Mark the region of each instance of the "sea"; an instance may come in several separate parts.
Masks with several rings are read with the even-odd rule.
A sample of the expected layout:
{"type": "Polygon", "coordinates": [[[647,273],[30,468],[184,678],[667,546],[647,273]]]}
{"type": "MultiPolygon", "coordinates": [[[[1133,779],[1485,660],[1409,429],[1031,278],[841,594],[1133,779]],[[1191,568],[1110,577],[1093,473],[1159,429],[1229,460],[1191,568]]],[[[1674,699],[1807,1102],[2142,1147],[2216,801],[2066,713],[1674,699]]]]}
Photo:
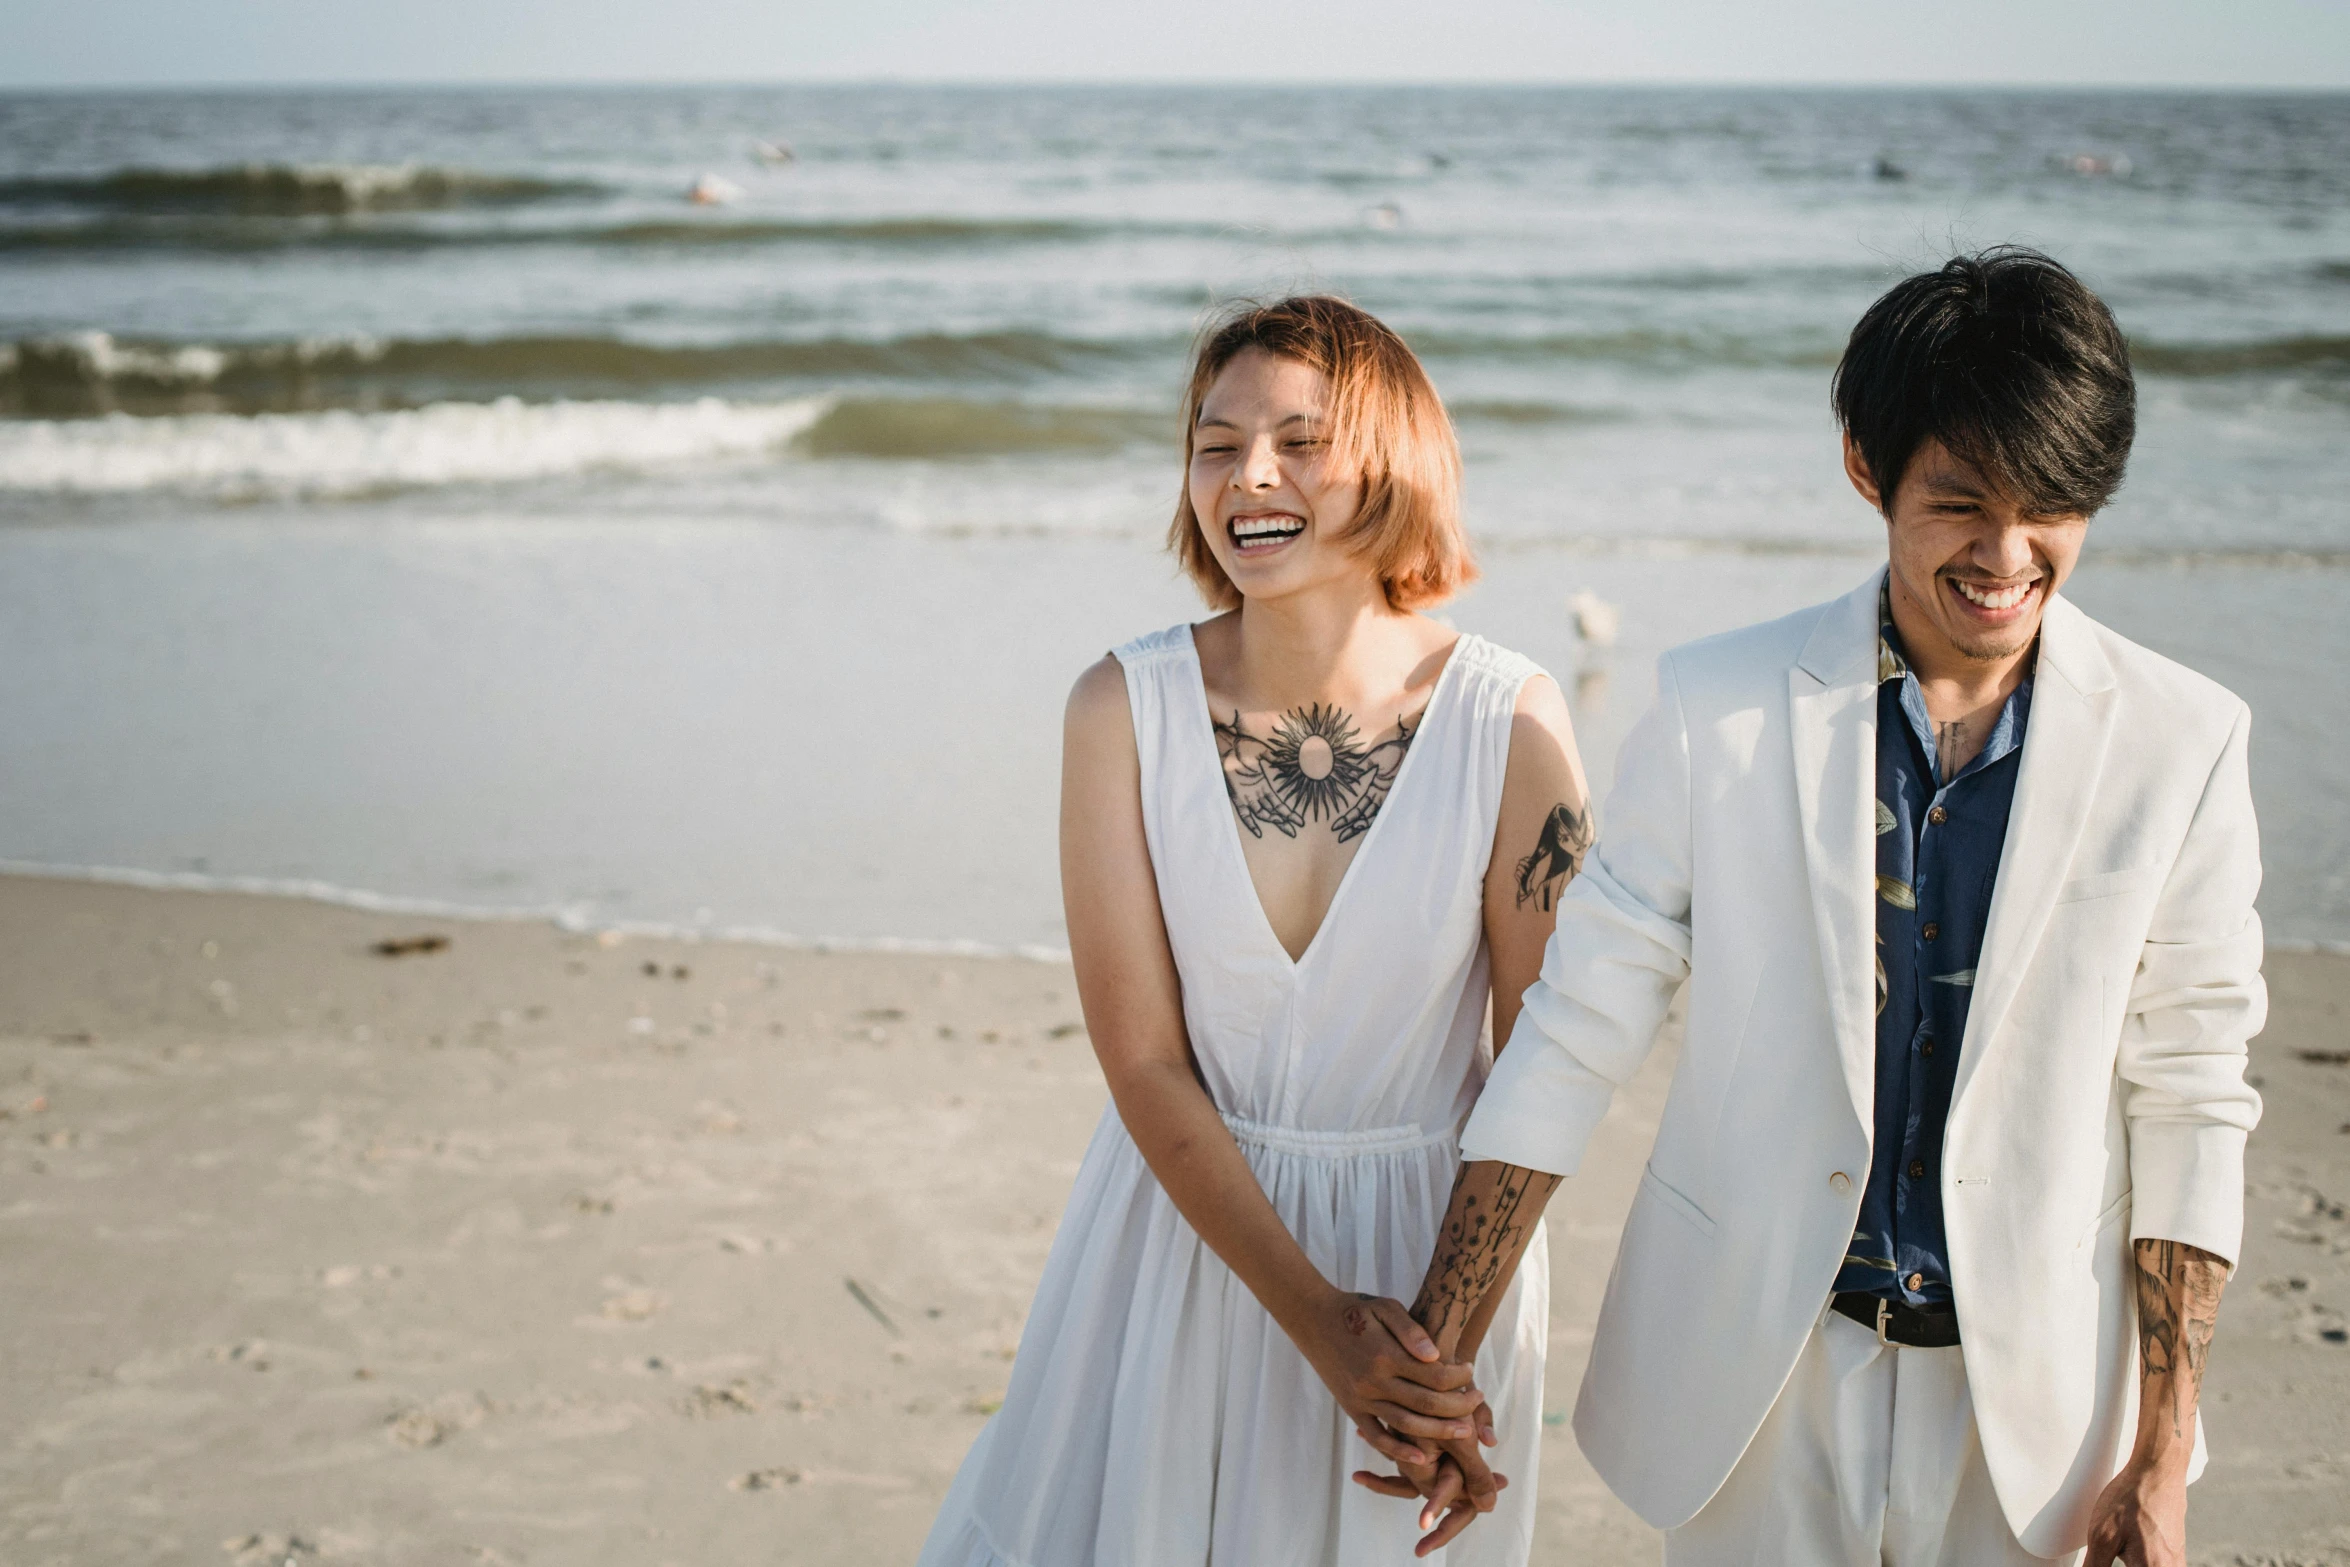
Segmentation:
{"type": "Polygon", "coordinates": [[[2131,339],[2143,411],[2134,463],[2069,593],[2119,631],[2222,680],[2252,703],[2270,935],[2291,944],[2350,940],[2350,96],[2095,91],[877,86],[14,94],[0,97],[0,861],[18,869],[323,895],[425,913],[470,910],[826,944],[1049,952],[1063,946],[1054,833],[1061,704],[1078,670],[1124,639],[1203,612],[1162,548],[1179,480],[1175,407],[1190,342],[1221,306],[1301,290],[1336,290],[1390,321],[1422,356],[1458,422],[1484,580],[1443,612],[1558,674],[1601,793],[1664,647],[1844,592],[1883,557],[1883,526],[1841,477],[1827,381],[1850,324],[1884,287],[1959,250],[2017,241],[2052,252],[2103,292],[2131,339]],[[1577,595],[1614,608],[1613,639],[1578,632],[1577,595]]]}

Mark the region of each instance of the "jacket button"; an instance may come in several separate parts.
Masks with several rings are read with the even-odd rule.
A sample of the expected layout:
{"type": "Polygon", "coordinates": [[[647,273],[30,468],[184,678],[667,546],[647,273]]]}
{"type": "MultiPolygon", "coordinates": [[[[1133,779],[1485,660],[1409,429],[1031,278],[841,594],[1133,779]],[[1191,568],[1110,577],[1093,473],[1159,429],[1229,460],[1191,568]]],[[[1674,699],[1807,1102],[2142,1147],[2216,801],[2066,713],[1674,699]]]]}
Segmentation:
{"type": "Polygon", "coordinates": [[[1906,1287],[1910,1292],[1915,1293],[1921,1290],[1924,1282],[1922,1273],[1913,1272],[1906,1280],[1906,1287]]]}
{"type": "Polygon", "coordinates": [[[1921,935],[1926,942],[1933,942],[1938,938],[1939,927],[1937,922],[1928,921],[1922,926],[1921,935]]]}
{"type": "Polygon", "coordinates": [[[1913,1160],[1907,1169],[1911,1179],[1920,1179],[1925,1175],[1926,1169],[1922,1161],[1913,1160]]]}
{"type": "Polygon", "coordinates": [[[1831,1174],[1829,1178],[1829,1184],[1834,1191],[1841,1193],[1848,1191],[1851,1184],[1849,1176],[1844,1172],[1839,1171],[1831,1174]]]}
{"type": "Polygon", "coordinates": [[[1947,811],[1942,807],[1938,805],[1931,808],[1928,813],[1929,824],[1940,825],[1947,821],[1947,811]]]}

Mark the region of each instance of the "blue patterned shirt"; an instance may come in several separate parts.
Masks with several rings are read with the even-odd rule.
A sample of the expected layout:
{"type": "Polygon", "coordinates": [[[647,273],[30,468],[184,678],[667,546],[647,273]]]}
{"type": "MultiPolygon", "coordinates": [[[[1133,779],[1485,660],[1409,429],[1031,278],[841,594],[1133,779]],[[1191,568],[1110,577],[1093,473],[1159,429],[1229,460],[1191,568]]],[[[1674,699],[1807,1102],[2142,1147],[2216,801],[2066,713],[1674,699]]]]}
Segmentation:
{"type": "Polygon", "coordinates": [[[2020,761],[2033,683],[2028,675],[2003,706],[1983,750],[1950,780],[1940,779],[1932,722],[1888,611],[1881,614],[1876,775],[1876,988],[1875,1133],[1871,1169],[1852,1242],[1833,1288],[1875,1294],[1914,1306],[1952,1303],[1941,1186],[1944,1131],[2020,761]]]}

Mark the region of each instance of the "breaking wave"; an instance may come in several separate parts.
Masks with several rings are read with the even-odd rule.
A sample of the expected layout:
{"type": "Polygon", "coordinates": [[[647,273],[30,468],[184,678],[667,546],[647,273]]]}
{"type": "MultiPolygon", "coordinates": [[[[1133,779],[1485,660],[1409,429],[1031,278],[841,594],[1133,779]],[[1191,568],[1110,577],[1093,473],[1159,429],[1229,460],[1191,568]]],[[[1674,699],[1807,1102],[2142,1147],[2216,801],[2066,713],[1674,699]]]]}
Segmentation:
{"type": "MultiPolygon", "coordinates": [[[[372,411],[511,396],[540,400],[718,395],[779,397],[881,383],[907,391],[936,389],[961,421],[975,405],[953,396],[953,387],[1027,386],[1119,369],[1178,376],[1184,344],[1176,338],[1091,338],[1009,328],[991,332],[662,344],[594,334],[466,338],[381,339],[360,335],[230,344],[123,338],[92,330],[0,343],[0,417],[62,419],[109,415],[263,414],[345,409],[372,411]]],[[[1415,348],[1449,373],[1461,364],[1529,365],[1551,360],[1612,363],[1670,375],[1726,367],[1823,369],[1835,363],[1836,344],[1800,340],[1626,332],[1514,337],[1445,333],[1407,333],[1415,348]]],[[[2308,335],[2209,343],[2137,342],[2131,352],[2142,374],[2186,378],[2293,373],[2331,385],[2350,371],[2350,336],[2308,335]]],[[[1499,425],[1571,423],[1611,417],[1606,411],[1540,401],[1471,398],[1455,408],[1463,418],[1499,425]]],[[[907,399],[887,436],[858,434],[850,412],[837,416],[841,451],[898,441],[925,404],[907,399]]],[[[1132,416],[1118,413],[1070,440],[1079,447],[1125,438],[1132,416]]],[[[1026,412],[975,445],[1019,444],[1026,412]]]]}
{"type": "Polygon", "coordinates": [[[675,464],[779,457],[911,460],[1030,454],[1098,454],[1172,440],[1169,415],[1128,409],[958,399],[820,396],[777,401],[676,401],[449,402],[398,410],[102,418],[65,421],[0,421],[0,494],[66,496],[172,493],[224,500],[355,497],[397,489],[540,479],[594,470],[637,471],[675,464]]]}
{"type": "Polygon", "coordinates": [[[769,403],[732,403],[713,398],[678,403],[562,402],[535,405],[508,398],[488,403],[450,403],[390,412],[333,411],[307,414],[215,415],[0,423],[0,493],[78,496],[173,493],[228,500],[292,497],[346,497],[414,487],[540,479],[598,470],[642,470],[674,464],[745,459],[776,451],[817,424],[829,405],[821,397],[769,403]]]}
{"type": "Polygon", "coordinates": [[[247,164],[201,169],[130,168],[92,176],[32,177],[0,181],[0,206],[65,207],[145,214],[195,213],[287,216],[505,206],[597,193],[600,187],[584,182],[496,174],[423,165],[247,164]]]}
{"type": "Polygon", "coordinates": [[[638,395],[665,390],[735,389],[779,382],[854,380],[1022,382],[1156,353],[1178,354],[1181,345],[1090,340],[1017,330],[965,335],[921,334],[882,339],[771,340],[691,345],[650,344],[590,334],[487,339],[376,339],[357,335],[231,346],[118,338],[98,331],[0,343],[0,415],[64,418],[101,414],[252,413],[416,405],[457,397],[638,395]]]}

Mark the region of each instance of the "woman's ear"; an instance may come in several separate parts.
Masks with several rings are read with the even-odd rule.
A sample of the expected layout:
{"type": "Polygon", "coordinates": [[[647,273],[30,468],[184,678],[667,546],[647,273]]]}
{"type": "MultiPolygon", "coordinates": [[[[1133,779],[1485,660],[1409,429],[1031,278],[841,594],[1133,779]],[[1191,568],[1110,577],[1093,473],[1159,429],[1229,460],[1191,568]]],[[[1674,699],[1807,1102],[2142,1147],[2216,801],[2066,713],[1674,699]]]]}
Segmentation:
{"type": "Polygon", "coordinates": [[[1842,437],[1844,469],[1854,488],[1870,506],[1883,514],[1888,510],[1866,460],[1850,433],[1846,432],[1842,437]]]}

